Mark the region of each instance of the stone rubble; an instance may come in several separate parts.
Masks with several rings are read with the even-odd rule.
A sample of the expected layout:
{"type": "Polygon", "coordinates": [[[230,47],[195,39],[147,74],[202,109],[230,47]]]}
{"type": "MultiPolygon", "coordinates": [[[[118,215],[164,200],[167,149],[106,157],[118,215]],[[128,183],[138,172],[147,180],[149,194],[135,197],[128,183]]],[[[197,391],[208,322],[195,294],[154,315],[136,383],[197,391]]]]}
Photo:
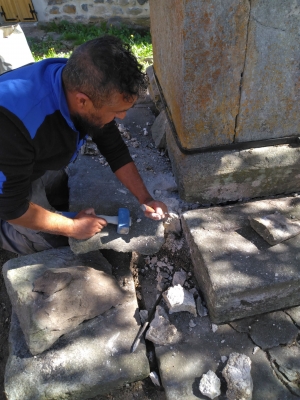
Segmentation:
{"type": "Polygon", "coordinates": [[[86,155],[100,155],[100,152],[97,146],[93,141],[91,137],[88,136],[87,139],[86,143],[81,147],[81,154],[86,155]]]}
{"type": "Polygon", "coordinates": [[[177,285],[169,288],[163,293],[163,297],[169,309],[170,314],[177,312],[187,311],[197,317],[197,312],[194,298],[192,294],[185,289],[181,285],[177,285]]]}
{"type": "Polygon", "coordinates": [[[184,286],[184,284],[187,278],[187,272],[181,269],[180,271],[176,271],[173,276],[172,285],[174,286],[179,285],[184,286]]]}
{"type": "Polygon", "coordinates": [[[249,357],[243,354],[231,353],[228,360],[226,365],[222,372],[222,374],[225,379],[227,383],[227,389],[226,393],[228,400],[252,400],[253,383],[251,375],[251,361],[249,357]]]}
{"type": "Polygon", "coordinates": [[[176,327],[170,323],[168,316],[164,308],[158,305],[156,308],[155,316],[150,325],[148,330],[147,330],[145,338],[151,341],[156,344],[161,345],[172,344],[179,340],[180,335],[177,331],[176,327]]]}
{"type": "Polygon", "coordinates": [[[206,374],[203,374],[201,379],[200,382],[199,388],[201,393],[211,399],[218,397],[221,393],[220,389],[221,385],[221,381],[213,371],[209,370],[206,374]]]}

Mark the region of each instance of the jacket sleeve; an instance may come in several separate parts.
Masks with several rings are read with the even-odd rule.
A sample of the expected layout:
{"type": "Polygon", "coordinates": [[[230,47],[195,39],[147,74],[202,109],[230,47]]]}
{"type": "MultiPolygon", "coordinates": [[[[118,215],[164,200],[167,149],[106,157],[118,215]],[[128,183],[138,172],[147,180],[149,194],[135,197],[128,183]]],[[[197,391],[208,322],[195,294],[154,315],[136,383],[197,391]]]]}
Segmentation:
{"type": "Polygon", "coordinates": [[[29,202],[31,183],[31,178],[33,167],[34,151],[30,143],[25,137],[21,126],[17,126],[9,117],[0,112],[0,219],[7,220],[18,218],[26,212],[29,206],[29,202]]]}
{"type": "Polygon", "coordinates": [[[133,161],[131,157],[128,149],[122,138],[118,129],[115,120],[105,125],[96,136],[93,137],[93,140],[96,144],[99,150],[109,164],[113,172],[117,171],[121,167],[133,161]]]}

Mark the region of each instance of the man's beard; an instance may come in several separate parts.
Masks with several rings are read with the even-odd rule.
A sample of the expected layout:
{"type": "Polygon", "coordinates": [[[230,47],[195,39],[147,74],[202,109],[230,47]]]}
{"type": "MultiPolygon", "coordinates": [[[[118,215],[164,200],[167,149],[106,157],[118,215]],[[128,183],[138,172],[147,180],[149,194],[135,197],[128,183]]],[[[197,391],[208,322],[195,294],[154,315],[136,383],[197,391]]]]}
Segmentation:
{"type": "Polygon", "coordinates": [[[102,124],[95,124],[89,120],[81,116],[81,115],[77,113],[71,115],[71,118],[73,122],[76,129],[80,132],[82,138],[86,135],[88,135],[92,138],[98,134],[103,126],[102,124]]]}

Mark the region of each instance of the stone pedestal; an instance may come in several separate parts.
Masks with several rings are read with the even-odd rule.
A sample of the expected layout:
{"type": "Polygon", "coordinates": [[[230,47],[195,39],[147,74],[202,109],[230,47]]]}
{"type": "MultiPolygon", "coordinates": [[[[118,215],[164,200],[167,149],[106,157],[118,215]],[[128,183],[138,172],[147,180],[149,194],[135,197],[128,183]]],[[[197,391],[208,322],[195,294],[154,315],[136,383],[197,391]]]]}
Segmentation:
{"type": "MultiPolygon", "coordinates": [[[[274,177],[284,173],[283,166],[273,158],[274,139],[280,144],[289,143],[296,138],[300,129],[299,105],[300,87],[300,71],[298,67],[300,59],[298,32],[300,25],[300,7],[290,0],[284,2],[276,0],[271,3],[264,0],[236,0],[229,2],[218,2],[199,0],[150,0],[151,23],[154,57],[154,73],[169,116],[171,133],[176,139],[175,146],[168,144],[168,149],[178,184],[182,189],[180,194],[185,200],[202,201],[203,184],[198,177],[200,173],[204,180],[214,179],[217,174],[221,182],[228,179],[235,189],[226,200],[235,200],[244,196],[242,186],[246,180],[252,183],[258,179],[251,173],[246,173],[241,180],[237,172],[240,168],[247,172],[247,167],[243,161],[237,162],[232,173],[228,176],[227,163],[228,158],[236,159],[236,155],[241,149],[262,148],[267,149],[252,157],[250,164],[262,164],[271,155],[271,168],[261,168],[262,181],[255,192],[255,196],[265,196],[271,193],[265,189],[268,180],[274,181],[274,177]],[[185,167],[181,163],[182,158],[193,166],[193,176],[185,176],[185,167]],[[215,157],[218,161],[216,165],[211,166],[215,157]],[[189,157],[196,161],[188,162],[189,157]],[[177,155],[178,151],[182,153],[182,157],[177,155]]],[[[271,195],[286,192],[286,176],[272,183],[271,195]]],[[[295,149],[287,149],[290,154],[288,167],[291,171],[299,162],[293,156],[295,149]]],[[[224,195],[214,195],[206,197],[206,202],[219,203],[224,201],[224,195]]],[[[296,191],[300,186],[299,178],[289,183],[288,192],[296,191]]],[[[254,196],[251,192],[244,197],[254,196]]]]}

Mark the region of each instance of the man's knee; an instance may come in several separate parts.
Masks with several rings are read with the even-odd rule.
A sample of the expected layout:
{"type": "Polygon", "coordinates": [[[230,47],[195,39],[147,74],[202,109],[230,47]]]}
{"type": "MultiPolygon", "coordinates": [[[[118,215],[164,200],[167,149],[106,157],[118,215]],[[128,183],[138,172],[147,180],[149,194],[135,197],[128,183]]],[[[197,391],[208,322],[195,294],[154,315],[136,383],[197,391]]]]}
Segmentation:
{"type": "Polygon", "coordinates": [[[18,230],[11,224],[5,221],[0,220],[0,247],[4,249],[20,255],[25,255],[34,253],[52,248],[52,247],[44,238],[40,238],[37,233],[31,230],[24,228],[18,226],[18,230]]]}

